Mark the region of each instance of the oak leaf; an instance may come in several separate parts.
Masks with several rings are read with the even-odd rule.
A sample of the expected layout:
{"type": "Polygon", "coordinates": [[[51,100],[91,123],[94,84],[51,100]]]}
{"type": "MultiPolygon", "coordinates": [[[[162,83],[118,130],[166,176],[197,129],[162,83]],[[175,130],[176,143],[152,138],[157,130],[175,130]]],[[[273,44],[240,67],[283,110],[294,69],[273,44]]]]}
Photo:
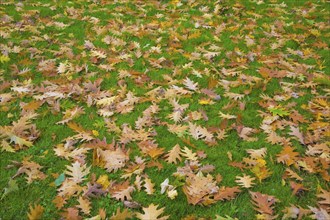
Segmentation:
{"type": "Polygon", "coordinates": [[[31,204],[30,207],[30,212],[28,214],[28,219],[31,220],[37,220],[41,219],[44,211],[44,207],[40,205],[35,205],[34,208],[31,204]]]}
{"type": "Polygon", "coordinates": [[[253,208],[260,213],[263,214],[273,215],[274,211],[274,209],[273,205],[275,204],[276,200],[277,199],[273,196],[270,196],[266,194],[263,194],[259,192],[255,192],[249,191],[250,194],[252,199],[252,203],[255,207],[253,208]]]}
{"type": "Polygon", "coordinates": [[[169,216],[158,217],[161,216],[163,214],[164,208],[158,209],[158,205],[154,205],[153,203],[146,208],[142,207],[144,214],[138,213],[136,213],[136,217],[141,220],[165,220],[169,218],[169,216]]]}
{"type": "Polygon", "coordinates": [[[204,205],[206,206],[211,204],[215,202],[213,198],[214,195],[218,193],[219,189],[220,188],[216,185],[216,181],[213,180],[212,176],[208,175],[205,177],[202,175],[194,175],[192,174],[187,177],[186,182],[182,189],[186,196],[189,204],[198,205],[204,205]]]}
{"type": "Polygon", "coordinates": [[[145,191],[146,191],[148,195],[152,195],[153,194],[155,190],[154,189],[154,185],[156,185],[152,183],[150,178],[146,177],[145,178],[144,180],[145,184],[143,186],[145,187],[145,191]]]}
{"type": "Polygon", "coordinates": [[[187,89],[194,91],[198,90],[198,83],[196,83],[188,78],[186,78],[183,82],[183,83],[187,89]]]}
{"type": "Polygon", "coordinates": [[[246,151],[250,156],[253,159],[264,158],[266,156],[267,152],[267,148],[263,147],[265,148],[255,149],[247,149],[246,151]]]}
{"type": "Polygon", "coordinates": [[[33,180],[40,179],[45,179],[46,177],[46,175],[42,172],[39,170],[43,167],[39,165],[39,164],[32,161],[31,162],[29,157],[25,157],[20,165],[20,167],[16,173],[12,178],[14,178],[24,173],[28,176],[26,177],[28,184],[32,183],[33,180]]]}
{"type": "Polygon", "coordinates": [[[292,170],[288,168],[287,167],[283,176],[283,178],[288,178],[286,177],[293,178],[299,181],[303,181],[303,178],[302,178],[296,173],[292,170]]]}
{"type": "Polygon", "coordinates": [[[55,206],[58,210],[62,208],[67,202],[66,203],[66,198],[61,196],[57,196],[51,201],[53,202],[55,206]]]}
{"type": "Polygon", "coordinates": [[[285,164],[289,166],[295,163],[295,161],[297,161],[299,153],[298,152],[294,152],[294,148],[290,146],[285,146],[279,154],[277,154],[277,162],[285,164]]]}
{"type": "Polygon", "coordinates": [[[208,142],[212,142],[213,140],[213,134],[211,133],[205,128],[198,125],[192,124],[194,123],[189,123],[189,131],[191,135],[192,135],[194,139],[199,140],[199,139],[203,139],[208,142]]]}
{"type": "Polygon", "coordinates": [[[112,171],[116,172],[119,169],[125,166],[126,161],[130,160],[129,159],[129,151],[127,151],[125,152],[121,147],[120,149],[119,147],[114,150],[106,150],[104,151],[100,150],[99,153],[100,154],[103,161],[105,161],[105,165],[104,166],[107,170],[108,172],[112,172],[112,171]]]}
{"type": "Polygon", "coordinates": [[[88,183],[87,185],[87,189],[84,190],[84,196],[89,197],[98,197],[106,194],[107,192],[108,191],[104,190],[102,185],[96,182],[97,183],[90,184],[92,183],[88,183]]]}
{"type": "Polygon", "coordinates": [[[58,192],[58,196],[66,197],[69,198],[74,195],[78,194],[83,190],[81,186],[77,183],[70,179],[65,179],[60,188],[58,188],[59,194],[58,192]]]}
{"type": "Polygon", "coordinates": [[[290,186],[292,190],[292,194],[294,195],[298,195],[302,193],[302,192],[307,190],[303,185],[292,181],[290,181],[290,186]]]}
{"type": "Polygon", "coordinates": [[[167,163],[172,163],[177,164],[179,160],[180,161],[182,160],[181,157],[181,149],[179,145],[177,144],[165,155],[167,163]]]}
{"type": "Polygon", "coordinates": [[[303,134],[300,132],[298,127],[290,126],[291,133],[290,131],[289,135],[294,136],[298,139],[301,144],[305,145],[303,134]]]}
{"type": "Polygon", "coordinates": [[[317,208],[309,206],[308,206],[313,213],[313,215],[309,216],[310,218],[320,220],[326,220],[330,219],[330,215],[325,209],[321,208],[317,208]]]}
{"type": "Polygon", "coordinates": [[[251,187],[256,183],[252,182],[256,179],[255,178],[248,175],[245,175],[244,173],[243,177],[237,176],[236,177],[236,181],[234,181],[244,188],[249,188],[251,187]]]}
{"type": "Polygon", "coordinates": [[[87,164],[81,165],[81,163],[77,161],[70,166],[68,165],[66,166],[68,170],[64,173],[67,174],[72,177],[68,178],[74,181],[74,182],[79,183],[86,179],[84,177],[89,174],[90,170],[90,167],[87,168],[86,165],[87,164]]]}
{"type": "Polygon", "coordinates": [[[328,211],[330,211],[330,192],[323,189],[321,189],[321,192],[316,195],[319,201],[318,202],[321,206],[325,206],[323,207],[328,211]]]}
{"type": "Polygon", "coordinates": [[[120,209],[120,207],[118,207],[116,211],[117,212],[113,214],[110,218],[110,220],[123,220],[130,219],[134,216],[128,211],[129,210],[124,208],[122,212],[120,209]]]}
{"type": "Polygon", "coordinates": [[[91,210],[91,203],[87,198],[83,198],[81,195],[78,199],[79,205],[75,206],[80,209],[81,209],[81,210],[84,214],[89,215],[91,210]]]}
{"type": "Polygon", "coordinates": [[[236,187],[221,187],[218,192],[214,197],[215,200],[219,200],[222,201],[226,200],[230,200],[234,199],[241,190],[240,191],[239,187],[235,186],[236,187]]]}
{"type": "Polygon", "coordinates": [[[122,201],[127,200],[132,200],[131,193],[136,190],[135,189],[133,185],[132,187],[128,181],[124,181],[126,182],[115,184],[113,185],[110,190],[111,197],[116,199],[117,200],[122,201]]]}
{"type": "Polygon", "coordinates": [[[78,209],[70,207],[66,209],[65,212],[61,213],[61,216],[66,219],[75,220],[81,220],[82,218],[83,217],[79,216],[79,212],[78,209]]]}
{"type": "Polygon", "coordinates": [[[189,148],[185,147],[183,148],[185,149],[181,149],[181,155],[189,160],[194,161],[198,160],[197,154],[191,151],[189,148]]]}

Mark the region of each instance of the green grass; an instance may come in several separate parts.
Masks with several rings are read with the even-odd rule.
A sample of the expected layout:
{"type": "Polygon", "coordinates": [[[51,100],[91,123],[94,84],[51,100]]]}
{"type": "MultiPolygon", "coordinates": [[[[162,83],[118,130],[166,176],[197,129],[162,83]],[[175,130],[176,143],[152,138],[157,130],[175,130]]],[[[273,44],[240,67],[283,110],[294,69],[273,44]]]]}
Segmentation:
{"type": "MultiPolygon", "coordinates": [[[[187,1],[183,1],[180,7],[170,1],[158,1],[160,5],[169,4],[163,8],[147,1],[141,5],[131,0],[126,3],[109,3],[105,2],[94,4],[90,1],[24,1],[21,9],[17,1],[0,3],[0,17],[7,15],[14,20],[1,24],[1,33],[8,33],[10,37],[0,34],[0,49],[5,56],[9,47],[9,62],[0,62],[0,83],[16,80],[21,83],[30,78],[34,87],[41,87],[47,80],[58,85],[70,86],[76,80],[82,89],[83,83],[102,78],[101,90],[116,93],[121,89],[118,83],[120,70],[132,70],[144,73],[150,78],[150,82],[162,82],[165,75],[179,81],[175,85],[183,87],[182,80],[188,77],[199,85],[199,89],[208,88],[209,77],[235,82],[241,76],[224,76],[221,69],[230,70],[237,67],[243,75],[258,77],[262,85],[254,87],[241,101],[246,103],[244,112],[240,110],[237,101],[233,108],[226,110],[222,108],[235,101],[225,97],[226,90],[220,85],[213,90],[222,97],[212,105],[200,105],[199,100],[206,96],[198,92],[189,97],[177,97],[180,104],[189,104],[184,117],[195,111],[203,110],[208,115],[208,122],[201,119],[193,122],[204,127],[218,127],[223,120],[218,116],[219,111],[228,114],[241,116],[242,125],[259,130],[254,136],[259,140],[252,142],[243,141],[238,135],[235,129],[229,128],[236,120],[229,120],[226,130],[228,136],[211,147],[201,140],[194,140],[187,130],[183,137],[190,140],[196,149],[190,147],[194,152],[203,150],[208,157],[200,160],[201,165],[210,164],[215,166],[212,176],[221,175],[223,179],[219,186],[237,186],[235,179],[243,174],[254,175],[249,169],[242,171],[229,165],[228,151],[232,153],[234,161],[239,161],[248,156],[246,149],[267,148],[267,168],[273,172],[270,177],[256,184],[249,190],[275,196],[280,201],[275,204],[275,214],[283,216],[282,211],[291,204],[305,208],[317,206],[317,196],[320,187],[328,190],[327,182],[318,174],[307,172],[290,166],[304,179],[303,184],[308,190],[300,196],[292,195],[288,179],[282,184],[282,177],[287,166],[276,162],[276,157],[284,146],[271,144],[266,141],[267,136],[260,128],[263,119],[258,113],[268,111],[258,104],[263,93],[272,98],[287,95],[280,82],[296,83],[291,91],[304,93],[298,97],[276,102],[284,107],[293,101],[297,105],[289,109],[299,111],[308,122],[299,124],[300,129],[306,130],[309,124],[316,121],[311,109],[304,108],[318,96],[328,97],[330,62],[328,13],[325,9],[330,5],[325,1],[315,1],[315,9],[303,16],[302,10],[309,10],[312,3],[304,0],[284,1],[287,6],[279,7],[282,2],[274,0],[259,4],[254,1],[238,1],[242,8],[229,0],[221,1],[219,13],[214,15],[215,1],[197,1],[192,5],[187,1]],[[311,65],[311,69],[301,71],[305,78],[301,81],[287,77],[279,79],[271,77],[267,83],[259,73],[259,67],[267,67],[265,61],[285,56],[285,61],[298,68],[292,71],[300,71],[304,64],[311,65]],[[75,72],[48,76],[38,70],[39,61],[54,59],[57,66],[65,61],[76,67],[88,66],[88,71],[75,72]],[[191,61],[187,55],[196,52],[203,54],[203,49],[210,50],[211,44],[220,47],[219,55],[210,60],[202,58],[191,61]],[[87,40],[106,52],[107,58],[93,63],[90,51],[83,46],[87,40]],[[108,58],[115,58],[122,53],[131,54],[131,60],[120,60],[109,72],[99,67],[110,64],[108,58]],[[173,67],[154,68],[148,60],[162,57],[173,62],[173,67]],[[102,41],[107,35],[128,42],[125,46],[108,45],[102,41]],[[136,58],[129,48],[132,42],[138,42],[144,56],[136,58]],[[238,49],[245,55],[251,52],[257,54],[253,62],[238,61],[245,58],[234,52],[238,49]],[[15,63],[20,70],[26,67],[32,69],[28,75],[16,75],[12,67],[15,63]],[[149,30],[143,28],[159,19],[162,30],[149,30]],[[64,46],[71,48],[73,56],[69,57],[65,54],[53,55],[64,46]],[[175,38],[179,38],[181,51],[176,51],[170,46],[175,38]],[[208,5],[212,19],[205,18],[201,9],[208,5]],[[245,36],[253,37],[256,43],[251,46],[245,45],[245,36]],[[311,81],[317,84],[315,89],[303,88],[302,84],[311,81]],[[158,45],[162,49],[160,54],[149,53],[150,48],[158,45]],[[53,21],[71,25],[63,28],[53,27],[53,21]],[[271,45],[284,39],[282,46],[272,50],[271,45]],[[289,54],[288,49],[307,54],[303,56],[289,54]],[[319,30],[320,35],[308,34],[311,29],[319,30]],[[193,70],[203,73],[201,78],[192,74],[193,70]],[[217,33],[216,29],[224,22],[225,28],[217,33]],[[279,36],[266,36],[274,29],[279,36]],[[13,52],[14,45],[20,47],[21,53],[13,52]],[[196,22],[200,25],[210,25],[210,28],[196,27],[196,22]],[[198,31],[202,34],[194,38],[188,38],[198,31]],[[41,53],[32,54],[33,48],[37,48],[41,53]],[[99,34],[95,33],[98,28],[106,28],[99,34]],[[283,23],[283,30],[277,27],[279,21],[283,23]],[[328,46],[316,47],[315,43],[322,43],[328,46]],[[192,66],[186,69],[182,66],[190,62],[192,66]],[[69,12],[68,7],[76,8],[74,12],[69,12]],[[163,14],[163,18],[156,18],[157,14],[163,14]],[[174,67],[179,74],[174,76],[174,67]],[[309,57],[307,49],[312,49],[309,57]],[[30,12],[37,9],[36,15],[30,12]],[[257,19],[253,13],[260,15],[257,19]],[[24,25],[18,27],[22,20],[24,25]]],[[[17,168],[6,169],[13,161],[21,161],[25,156],[40,164],[47,178],[27,184],[24,175],[15,178],[20,189],[9,194],[1,200],[0,219],[26,219],[30,204],[39,204],[45,207],[42,219],[58,219],[63,211],[78,204],[76,197],[70,198],[64,208],[58,211],[52,202],[57,193],[57,188],[51,184],[57,179],[51,174],[62,174],[72,162],[56,156],[53,149],[75,133],[66,125],[55,124],[63,118],[63,112],[76,106],[83,106],[85,113],[72,120],[87,130],[99,131],[99,139],[106,138],[108,143],[119,140],[119,135],[108,131],[96,105],[87,106],[84,93],[60,100],[60,112],[54,115],[46,102],[37,110],[38,116],[33,122],[41,134],[32,147],[14,152],[1,151],[0,170],[0,189],[4,190],[17,168]]],[[[176,165],[167,163],[161,156],[157,161],[164,165],[160,172],[155,166],[144,170],[155,185],[155,193],[151,195],[136,191],[132,194],[133,200],[146,207],[153,203],[165,208],[164,215],[170,215],[170,219],[181,219],[188,216],[194,216],[198,218],[214,219],[216,215],[225,216],[241,219],[255,219],[257,213],[253,208],[248,190],[243,188],[235,199],[228,201],[219,201],[207,207],[190,205],[180,186],[186,182],[172,175],[180,167],[184,167],[184,161],[176,165]],[[178,195],[173,201],[160,192],[160,184],[167,178],[178,186],[178,195]]],[[[11,91],[10,87],[0,91],[0,95],[12,92],[14,97],[9,104],[3,105],[0,101],[0,126],[8,126],[21,117],[20,102],[31,102],[36,94],[19,95],[11,91]]],[[[151,127],[156,131],[155,142],[167,152],[176,144],[187,146],[181,137],[169,132],[167,126],[159,124],[151,127]]],[[[123,208],[124,204],[108,196],[92,199],[91,216],[81,214],[84,218],[96,216],[100,208],[105,209],[109,218],[118,207],[123,208]]],[[[135,104],[133,112],[121,115],[117,113],[111,117],[119,128],[128,123],[134,130],[136,120],[142,116],[142,112],[152,104],[148,102],[135,104]]],[[[127,77],[122,79],[127,85],[127,91],[131,91],[140,98],[147,97],[146,93],[160,85],[136,84],[136,79],[127,77]]],[[[175,124],[168,116],[174,110],[168,99],[154,100],[161,110],[155,116],[159,121],[175,124]]],[[[108,175],[110,180],[120,182],[123,170],[111,174],[102,168],[93,166],[83,186],[92,180],[92,175],[108,175]]],[[[125,145],[131,152],[130,157],[133,162],[135,156],[140,156],[150,162],[151,158],[142,154],[136,142],[125,145]]],[[[230,86],[229,92],[242,94],[249,89],[249,85],[230,86]]],[[[293,139],[292,144],[303,158],[306,148],[293,139]]],[[[92,151],[85,156],[89,167],[92,163],[92,151]]],[[[324,135],[318,142],[329,143],[329,136],[324,135]]],[[[288,138],[288,128],[277,133],[288,138]]],[[[169,89],[170,85],[161,85],[162,89],[169,89]]],[[[279,63],[274,69],[284,69],[279,63]]],[[[289,121],[289,117],[283,117],[282,122],[289,121]]],[[[324,116],[324,123],[330,118],[324,116]]],[[[143,212],[139,209],[131,211],[143,212]]]]}

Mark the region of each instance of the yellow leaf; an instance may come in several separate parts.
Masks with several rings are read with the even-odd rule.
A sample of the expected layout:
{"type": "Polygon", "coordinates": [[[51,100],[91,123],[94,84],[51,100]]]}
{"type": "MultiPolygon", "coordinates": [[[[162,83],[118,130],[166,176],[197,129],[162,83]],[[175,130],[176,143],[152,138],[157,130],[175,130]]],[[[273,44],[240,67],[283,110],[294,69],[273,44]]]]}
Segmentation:
{"type": "Polygon", "coordinates": [[[322,34],[318,31],[320,30],[315,29],[311,29],[313,30],[310,30],[310,33],[315,36],[317,37],[321,35],[322,34]]]}
{"type": "Polygon", "coordinates": [[[10,58],[9,57],[5,55],[1,55],[0,58],[0,62],[3,63],[11,61],[10,60],[10,58]]]}
{"type": "Polygon", "coordinates": [[[28,147],[30,147],[34,144],[32,142],[28,141],[26,141],[26,140],[15,135],[12,135],[10,138],[10,142],[14,142],[14,143],[19,145],[21,147],[24,145],[28,147]]]}
{"type": "Polygon", "coordinates": [[[214,104],[214,102],[212,100],[208,99],[201,99],[200,101],[199,99],[199,104],[203,105],[207,105],[214,104]]]}
{"type": "Polygon", "coordinates": [[[178,194],[177,190],[173,189],[172,189],[168,191],[167,194],[167,195],[171,200],[175,199],[175,198],[178,194]]]}
{"type": "Polygon", "coordinates": [[[96,130],[92,130],[93,135],[96,137],[100,136],[99,135],[99,132],[96,130]]]}
{"type": "Polygon", "coordinates": [[[1,151],[14,152],[15,152],[15,149],[11,147],[7,141],[6,140],[2,140],[1,145],[0,143],[1,151]]]}
{"type": "Polygon", "coordinates": [[[104,189],[107,189],[109,187],[110,183],[107,175],[101,175],[96,182],[101,185],[102,185],[103,190],[104,189]]]}

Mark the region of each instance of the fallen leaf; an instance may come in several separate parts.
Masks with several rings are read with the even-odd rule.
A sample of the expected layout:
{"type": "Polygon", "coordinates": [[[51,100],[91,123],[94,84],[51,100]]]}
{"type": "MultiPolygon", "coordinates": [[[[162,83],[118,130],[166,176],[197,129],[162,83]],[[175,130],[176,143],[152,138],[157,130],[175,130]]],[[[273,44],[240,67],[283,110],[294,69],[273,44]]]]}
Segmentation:
{"type": "Polygon", "coordinates": [[[31,220],[35,220],[42,219],[42,216],[44,211],[44,207],[40,205],[33,205],[35,206],[30,205],[30,210],[28,214],[28,219],[31,220]]]}
{"type": "Polygon", "coordinates": [[[138,213],[136,213],[136,217],[141,220],[165,220],[169,218],[169,216],[158,217],[161,216],[163,214],[164,208],[158,209],[158,205],[154,205],[153,203],[146,208],[142,207],[144,214],[138,213]]]}

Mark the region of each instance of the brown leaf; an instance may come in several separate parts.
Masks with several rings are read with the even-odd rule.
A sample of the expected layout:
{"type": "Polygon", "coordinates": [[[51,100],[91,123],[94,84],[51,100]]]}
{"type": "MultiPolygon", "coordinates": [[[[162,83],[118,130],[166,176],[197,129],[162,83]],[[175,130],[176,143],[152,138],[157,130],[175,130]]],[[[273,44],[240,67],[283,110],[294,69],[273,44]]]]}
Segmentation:
{"type": "Polygon", "coordinates": [[[284,179],[288,178],[286,177],[293,178],[299,181],[303,181],[303,178],[302,178],[296,173],[290,169],[288,168],[287,167],[283,176],[284,179]]]}
{"type": "Polygon", "coordinates": [[[252,134],[255,133],[255,129],[247,127],[239,127],[239,125],[236,129],[238,133],[239,137],[240,137],[244,140],[249,142],[253,142],[258,140],[258,138],[254,137],[248,137],[252,134]]]}
{"type": "Polygon", "coordinates": [[[38,109],[44,102],[42,101],[33,101],[29,102],[30,103],[24,105],[23,107],[22,105],[22,109],[28,111],[34,111],[38,109]]]}
{"type": "Polygon", "coordinates": [[[292,194],[295,195],[301,194],[302,192],[307,190],[303,185],[292,181],[290,181],[290,186],[292,190],[292,194]]]}
{"type": "Polygon", "coordinates": [[[81,210],[84,214],[89,215],[91,210],[91,203],[87,198],[83,198],[81,195],[78,199],[79,205],[75,206],[80,209],[81,209],[81,210]]]}
{"type": "Polygon", "coordinates": [[[111,187],[110,191],[111,197],[116,199],[117,200],[122,201],[126,200],[130,200],[132,199],[131,194],[135,190],[134,186],[130,186],[130,184],[128,181],[124,181],[126,182],[116,184],[111,187]]]}
{"type": "Polygon", "coordinates": [[[30,210],[28,214],[28,219],[31,220],[37,220],[41,219],[44,211],[44,207],[40,205],[35,205],[34,208],[31,204],[30,206],[30,210]]]}
{"type": "Polygon", "coordinates": [[[165,155],[166,159],[166,160],[168,163],[172,163],[177,164],[178,161],[181,161],[181,149],[179,145],[177,144],[168,152],[169,153],[165,155]]]}
{"type": "Polygon", "coordinates": [[[289,118],[290,116],[291,120],[296,124],[299,123],[304,123],[308,121],[306,120],[305,119],[298,111],[294,110],[290,113],[289,118]]]}
{"type": "Polygon", "coordinates": [[[218,192],[214,197],[215,200],[219,200],[222,201],[226,200],[230,200],[234,199],[241,190],[240,191],[239,187],[235,186],[236,187],[224,187],[220,188],[218,192]]]}
{"type": "Polygon", "coordinates": [[[303,134],[300,132],[298,127],[290,126],[290,128],[291,132],[288,134],[294,136],[299,140],[301,144],[305,145],[303,134]]]}
{"type": "Polygon", "coordinates": [[[89,197],[98,197],[106,194],[108,192],[104,190],[102,185],[98,183],[92,183],[94,184],[88,183],[87,186],[87,188],[84,193],[84,196],[89,197]]]}
{"type": "Polygon", "coordinates": [[[66,203],[66,198],[64,198],[60,196],[56,196],[52,201],[55,205],[58,210],[62,208],[67,202],[66,203]]]}
{"type": "Polygon", "coordinates": [[[136,217],[141,220],[165,220],[169,218],[169,216],[159,217],[159,216],[163,214],[164,208],[158,209],[157,211],[158,205],[151,204],[146,208],[142,207],[144,214],[138,213],[136,213],[136,217]]]}
{"type": "Polygon", "coordinates": [[[110,218],[110,220],[123,220],[130,219],[134,216],[128,211],[129,210],[124,208],[122,212],[120,209],[120,207],[118,207],[116,213],[113,214],[110,218]]]}
{"type": "Polygon", "coordinates": [[[121,148],[119,147],[114,150],[106,150],[104,151],[100,150],[99,153],[102,159],[105,163],[104,167],[106,168],[108,172],[112,172],[112,171],[116,172],[119,169],[125,166],[126,161],[130,160],[129,159],[129,151],[126,151],[126,152],[121,148]]]}
{"type": "Polygon", "coordinates": [[[46,175],[42,172],[39,170],[43,167],[38,164],[32,161],[31,162],[29,157],[25,157],[20,165],[20,167],[16,173],[12,178],[14,178],[24,173],[27,175],[26,179],[29,184],[33,182],[34,180],[39,179],[45,179],[46,177],[46,175]]]}
{"type": "Polygon", "coordinates": [[[262,194],[259,192],[255,192],[249,191],[250,194],[252,199],[252,203],[255,207],[253,208],[260,213],[263,214],[273,215],[274,211],[274,207],[272,207],[276,201],[276,199],[274,196],[270,196],[266,194],[262,194]]]}
{"type": "Polygon", "coordinates": [[[213,198],[212,197],[217,193],[219,189],[216,185],[216,183],[210,175],[205,176],[207,177],[194,175],[189,175],[186,180],[186,184],[184,185],[182,189],[186,196],[189,204],[198,205],[196,204],[203,205],[209,205],[215,202],[213,198]]]}
{"type": "Polygon", "coordinates": [[[323,189],[322,188],[320,193],[316,195],[318,199],[318,204],[323,208],[329,212],[330,212],[330,192],[323,189]]]}
{"type": "Polygon", "coordinates": [[[78,209],[70,207],[66,209],[65,212],[61,213],[61,216],[65,218],[65,219],[76,220],[81,220],[82,218],[83,217],[79,216],[79,212],[78,209]]]}
{"type": "Polygon", "coordinates": [[[198,83],[196,83],[188,78],[186,78],[183,82],[183,83],[187,89],[194,91],[198,90],[198,83]]]}
{"type": "Polygon", "coordinates": [[[194,124],[189,122],[189,131],[194,139],[199,140],[199,139],[203,139],[208,142],[212,142],[213,140],[213,134],[209,132],[206,128],[194,124]]]}
{"type": "Polygon", "coordinates": [[[138,203],[134,201],[124,201],[123,203],[125,207],[133,209],[137,209],[141,207],[142,206],[138,203]]]}
{"type": "Polygon", "coordinates": [[[153,194],[155,190],[154,189],[154,184],[152,183],[150,178],[146,177],[145,178],[144,180],[145,184],[143,186],[145,187],[145,191],[146,191],[148,195],[152,195],[153,194]]]}
{"type": "Polygon", "coordinates": [[[290,146],[285,146],[280,153],[276,155],[277,157],[277,162],[285,164],[288,166],[292,165],[293,164],[297,161],[299,154],[298,152],[294,152],[295,149],[290,146]]]}

